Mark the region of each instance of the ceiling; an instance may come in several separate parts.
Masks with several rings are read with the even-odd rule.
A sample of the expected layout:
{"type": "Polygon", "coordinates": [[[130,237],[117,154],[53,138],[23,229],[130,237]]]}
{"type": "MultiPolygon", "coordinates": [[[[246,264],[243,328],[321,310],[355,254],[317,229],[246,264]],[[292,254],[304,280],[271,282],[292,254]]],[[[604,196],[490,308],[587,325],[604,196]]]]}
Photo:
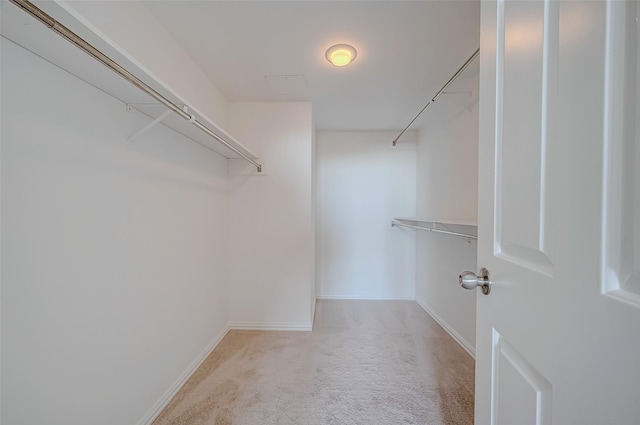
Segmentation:
{"type": "Polygon", "coordinates": [[[316,128],[320,130],[396,130],[404,128],[422,107],[479,46],[480,1],[173,1],[144,1],[148,9],[192,57],[229,101],[312,101],[316,128]],[[349,43],[357,49],[357,58],[351,65],[341,68],[333,66],[323,57],[327,48],[337,43],[349,43]]]}

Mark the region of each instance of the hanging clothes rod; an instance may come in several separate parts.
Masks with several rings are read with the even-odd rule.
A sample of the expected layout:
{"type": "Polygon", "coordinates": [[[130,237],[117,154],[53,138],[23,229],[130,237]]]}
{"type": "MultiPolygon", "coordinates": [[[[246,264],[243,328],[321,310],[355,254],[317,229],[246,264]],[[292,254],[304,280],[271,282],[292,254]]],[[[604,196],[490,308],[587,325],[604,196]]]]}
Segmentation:
{"type": "Polygon", "coordinates": [[[471,239],[477,239],[476,235],[467,234],[432,228],[416,226],[412,225],[405,224],[394,221],[392,221],[392,227],[405,227],[425,231],[440,233],[452,235],[466,238],[471,239]]]}
{"type": "Polygon", "coordinates": [[[448,87],[468,66],[479,54],[480,50],[479,47],[473,54],[458,70],[446,83],[432,98],[418,113],[404,129],[400,133],[393,141],[393,146],[396,146],[397,142],[400,138],[421,115],[431,104],[435,102],[438,98],[448,87]]]}
{"type": "Polygon", "coordinates": [[[194,115],[189,114],[138,78],[126,69],[79,36],[27,0],[9,0],[14,4],[38,20],[46,26],[107,67],[169,109],[187,121],[206,134],[213,138],[238,155],[255,166],[258,172],[262,172],[262,165],[231,144],[219,136],[207,127],[195,119],[194,115]]]}

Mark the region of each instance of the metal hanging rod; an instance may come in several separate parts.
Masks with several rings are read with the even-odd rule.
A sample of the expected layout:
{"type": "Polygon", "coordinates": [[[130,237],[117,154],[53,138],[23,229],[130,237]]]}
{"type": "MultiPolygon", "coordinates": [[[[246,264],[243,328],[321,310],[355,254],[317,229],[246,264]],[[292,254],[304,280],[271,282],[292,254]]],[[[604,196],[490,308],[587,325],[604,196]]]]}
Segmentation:
{"type": "Polygon", "coordinates": [[[26,0],[9,0],[14,4],[38,20],[50,29],[54,31],[83,51],[91,56],[154,99],[162,104],[209,136],[214,138],[226,147],[256,167],[258,172],[262,172],[262,166],[260,164],[240,150],[219,136],[207,127],[195,119],[194,115],[189,114],[138,78],[130,72],[72,31],[60,23],[30,2],[26,0]]]}
{"type": "Polygon", "coordinates": [[[392,221],[392,227],[405,227],[425,231],[440,233],[452,235],[466,238],[471,239],[477,239],[476,235],[467,234],[432,228],[416,226],[412,225],[405,224],[394,221],[392,221]]]}
{"type": "Polygon", "coordinates": [[[397,142],[400,138],[431,104],[435,102],[438,98],[448,87],[468,66],[479,54],[480,50],[479,47],[473,54],[458,70],[447,82],[432,98],[418,113],[404,129],[400,133],[393,141],[393,146],[396,146],[397,142]]]}

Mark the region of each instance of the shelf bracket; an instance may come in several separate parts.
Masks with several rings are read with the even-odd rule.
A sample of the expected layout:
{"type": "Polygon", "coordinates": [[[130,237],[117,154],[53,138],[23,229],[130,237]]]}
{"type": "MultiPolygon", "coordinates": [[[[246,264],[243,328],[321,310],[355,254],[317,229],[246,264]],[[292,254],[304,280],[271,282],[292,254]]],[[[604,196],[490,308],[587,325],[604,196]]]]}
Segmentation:
{"type": "MultiPolygon", "coordinates": [[[[173,112],[169,109],[168,109],[151,122],[129,137],[128,136],[127,141],[132,141],[153,127],[158,124],[163,120],[170,114],[173,112]]],[[[127,109],[130,111],[133,105],[127,104],[127,109]]]]}

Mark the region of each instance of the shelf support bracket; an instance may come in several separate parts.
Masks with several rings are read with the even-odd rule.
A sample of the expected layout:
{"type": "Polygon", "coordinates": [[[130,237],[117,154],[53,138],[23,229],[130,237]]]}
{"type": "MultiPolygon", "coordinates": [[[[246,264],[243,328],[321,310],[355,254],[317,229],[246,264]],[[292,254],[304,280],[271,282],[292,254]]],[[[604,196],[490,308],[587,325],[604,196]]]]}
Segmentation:
{"type": "MultiPolygon", "coordinates": [[[[127,138],[127,141],[131,142],[132,141],[153,127],[158,124],[168,116],[172,111],[168,109],[151,122],[141,129],[134,134],[127,138]]],[[[129,111],[132,106],[128,104],[127,107],[129,111]]]]}

